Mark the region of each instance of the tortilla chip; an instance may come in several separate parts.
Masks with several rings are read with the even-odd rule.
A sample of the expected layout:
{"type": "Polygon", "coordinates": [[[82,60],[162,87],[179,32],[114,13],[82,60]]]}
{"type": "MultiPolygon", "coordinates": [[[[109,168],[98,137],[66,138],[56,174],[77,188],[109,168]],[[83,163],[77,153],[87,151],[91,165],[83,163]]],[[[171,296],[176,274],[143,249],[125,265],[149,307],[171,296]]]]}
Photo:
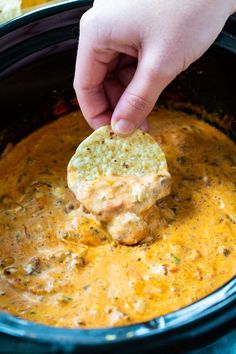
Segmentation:
{"type": "Polygon", "coordinates": [[[154,138],[141,130],[137,130],[131,135],[127,137],[121,137],[117,135],[112,131],[110,126],[104,126],[94,132],[81,143],[69,163],[68,168],[68,185],[73,190],[73,186],[75,182],[94,180],[101,176],[143,176],[157,173],[167,169],[167,165],[164,153],[154,138]]]}
{"type": "Polygon", "coordinates": [[[0,23],[6,22],[7,21],[11,19],[20,15],[21,13],[21,0],[0,0],[0,23]]]}

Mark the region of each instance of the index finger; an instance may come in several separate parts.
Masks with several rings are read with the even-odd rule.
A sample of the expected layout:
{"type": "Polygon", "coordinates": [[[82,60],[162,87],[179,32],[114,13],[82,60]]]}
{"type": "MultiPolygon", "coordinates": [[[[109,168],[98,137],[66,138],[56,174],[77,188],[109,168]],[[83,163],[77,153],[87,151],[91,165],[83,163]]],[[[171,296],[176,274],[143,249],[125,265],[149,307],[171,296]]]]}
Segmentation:
{"type": "Polygon", "coordinates": [[[99,127],[110,123],[112,113],[109,106],[109,101],[106,96],[103,85],[104,80],[108,70],[109,63],[114,57],[114,53],[97,49],[98,45],[95,40],[94,35],[89,36],[84,33],[83,26],[81,26],[81,30],[78,49],[74,82],[74,87],[81,110],[85,118],[91,127],[95,129],[99,127]]]}

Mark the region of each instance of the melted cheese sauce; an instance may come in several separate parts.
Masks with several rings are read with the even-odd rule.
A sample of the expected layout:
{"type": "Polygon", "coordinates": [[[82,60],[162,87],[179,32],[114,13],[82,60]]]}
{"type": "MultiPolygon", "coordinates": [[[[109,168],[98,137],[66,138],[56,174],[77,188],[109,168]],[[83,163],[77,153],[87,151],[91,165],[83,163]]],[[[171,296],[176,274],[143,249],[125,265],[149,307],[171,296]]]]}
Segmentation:
{"type": "Polygon", "coordinates": [[[235,194],[236,170],[235,165],[236,147],[228,138],[214,128],[183,113],[160,109],[150,117],[151,134],[155,136],[166,155],[169,170],[172,176],[172,190],[170,195],[157,203],[159,217],[154,240],[134,246],[120,245],[110,241],[109,236],[101,224],[81,213],[75,218],[79,204],[66,182],[66,170],[68,162],[81,140],[91,133],[80,113],[72,113],[40,129],[22,141],[0,159],[0,235],[1,239],[0,258],[0,309],[23,318],[55,326],[72,327],[97,327],[114,326],[142,321],[173,311],[189,304],[208,294],[223,284],[236,274],[236,211],[235,194]],[[73,219],[75,233],[61,234],[61,229],[72,224],[73,219]]]}
{"type": "Polygon", "coordinates": [[[30,7],[41,5],[46,5],[48,3],[56,2],[57,1],[49,0],[22,0],[22,8],[25,9],[29,8],[30,7]]]}
{"type": "MultiPolygon", "coordinates": [[[[91,181],[75,181],[70,189],[74,192],[79,202],[100,221],[103,222],[113,239],[113,240],[126,245],[134,245],[148,237],[155,237],[155,233],[157,228],[157,224],[150,223],[150,216],[155,212],[154,218],[158,221],[158,210],[155,206],[156,201],[162,198],[170,193],[170,174],[165,170],[157,173],[141,177],[135,176],[103,176],[91,181]]],[[[68,222],[66,228],[68,231],[68,222]]],[[[76,233],[78,229],[74,229],[76,233]]]]}

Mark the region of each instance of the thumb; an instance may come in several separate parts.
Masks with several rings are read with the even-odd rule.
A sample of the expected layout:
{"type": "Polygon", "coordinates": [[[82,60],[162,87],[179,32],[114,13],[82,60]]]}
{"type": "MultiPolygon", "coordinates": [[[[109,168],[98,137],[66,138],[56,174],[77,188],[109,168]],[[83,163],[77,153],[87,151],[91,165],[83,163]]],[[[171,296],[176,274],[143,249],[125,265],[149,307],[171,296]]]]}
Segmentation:
{"type": "Polygon", "coordinates": [[[159,64],[158,66],[157,60],[153,60],[153,57],[149,51],[149,55],[144,56],[138,63],[136,71],[131,81],[120,98],[112,115],[111,125],[113,130],[119,135],[129,135],[136,129],[141,126],[153,108],[161,92],[168,84],[171,80],[169,75],[164,75],[163,70],[159,64]]]}

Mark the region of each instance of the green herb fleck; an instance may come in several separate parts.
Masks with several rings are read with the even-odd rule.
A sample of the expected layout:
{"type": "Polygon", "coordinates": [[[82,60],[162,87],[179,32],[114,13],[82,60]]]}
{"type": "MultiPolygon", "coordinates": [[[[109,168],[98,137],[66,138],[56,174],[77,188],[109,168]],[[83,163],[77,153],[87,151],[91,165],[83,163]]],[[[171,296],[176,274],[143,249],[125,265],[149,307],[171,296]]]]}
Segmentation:
{"type": "Polygon", "coordinates": [[[60,297],[58,299],[59,301],[64,303],[68,303],[73,300],[72,297],[65,295],[60,295],[60,297]]]}
{"type": "Polygon", "coordinates": [[[178,265],[180,263],[180,259],[174,255],[172,253],[171,255],[172,259],[175,265],[178,265]]]}

